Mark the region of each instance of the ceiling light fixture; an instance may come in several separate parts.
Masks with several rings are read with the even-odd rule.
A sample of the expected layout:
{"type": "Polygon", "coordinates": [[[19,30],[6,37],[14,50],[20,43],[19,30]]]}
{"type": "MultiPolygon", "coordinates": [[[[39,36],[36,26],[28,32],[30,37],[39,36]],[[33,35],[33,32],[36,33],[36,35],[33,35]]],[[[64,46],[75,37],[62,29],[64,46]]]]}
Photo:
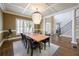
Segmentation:
{"type": "Polygon", "coordinates": [[[38,8],[36,8],[36,13],[35,11],[32,15],[32,19],[35,25],[36,24],[40,24],[41,20],[42,20],[42,16],[40,12],[38,12],[38,8]]]}

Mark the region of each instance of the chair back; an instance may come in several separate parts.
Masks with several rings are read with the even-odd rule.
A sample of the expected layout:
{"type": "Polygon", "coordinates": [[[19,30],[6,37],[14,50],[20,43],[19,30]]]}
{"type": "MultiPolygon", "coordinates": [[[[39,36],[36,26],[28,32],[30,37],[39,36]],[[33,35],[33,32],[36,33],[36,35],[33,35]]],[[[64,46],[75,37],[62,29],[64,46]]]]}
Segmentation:
{"type": "Polygon", "coordinates": [[[26,34],[25,36],[22,32],[21,35],[22,39],[21,40],[25,43],[27,44],[27,39],[26,34]]]}
{"type": "Polygon", "coordinates": [[[25,36],[22,32],[21,35],[22,39],[21,39],[25,47],[26,49],[27,47],[27,39],[26,34],[25,36]]]}
{"type": "Polygon", "coordinates": [[[12,30],[10,29],[8,29],[9,34],[12,34],[12,30]]]}
{"type": "Polygon", "coordinates": [[[29,47],[32,48],[32,41],[33,43],[32,37],[31,39],[28,35],[27,38],[27,42],[29,47]]]}
{"type": "Polygon", "coordinates": [[[25,40],[26,38],[26,37],[22,32],[21,34],[22,40],[25,40]]]}
{"type": "Polygon", "coordinates": [[[23,33],[21,33],[22,41],[24,38],[23,33]]]}

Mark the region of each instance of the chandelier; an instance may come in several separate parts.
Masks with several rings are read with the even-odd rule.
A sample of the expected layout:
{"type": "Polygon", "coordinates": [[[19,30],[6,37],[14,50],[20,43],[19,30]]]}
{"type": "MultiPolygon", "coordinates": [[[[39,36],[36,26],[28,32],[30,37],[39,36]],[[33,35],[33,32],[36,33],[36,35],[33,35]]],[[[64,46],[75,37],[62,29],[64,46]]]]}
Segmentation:
{"type": "Polygon", "coordinates": [[[37,11],[32,14],[32,19],[35,25],[36,24],[40,24],[41,20],[42,20],[42,16],[40,12],[38,12],[38,9],[36,9],[37,11]]]}

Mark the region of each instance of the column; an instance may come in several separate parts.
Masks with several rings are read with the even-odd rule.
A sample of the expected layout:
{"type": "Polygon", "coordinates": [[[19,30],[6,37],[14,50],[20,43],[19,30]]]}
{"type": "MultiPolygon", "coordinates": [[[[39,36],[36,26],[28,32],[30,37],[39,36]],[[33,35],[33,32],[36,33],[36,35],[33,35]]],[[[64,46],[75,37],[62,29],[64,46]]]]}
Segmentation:
{"type": "Polygon", "coordinates": [[[56,34],[56,21],[57,20],[53,19],[53,23],[54,27],[53,28],[54,34],[56,34]]]}
{"type": "Polygon", "coordinates": [[[43,27],[42,25],[43,31],[44,36],[45,34],[45,18],[43,18],[43,27]]]}
{"type": "Polygon", "coordinates": [[[54,16],[52,16],[51,19],[51,35],[55,34],[54,33],[54,16]]]}
{"type": "Polygon", "coordinates": [[[73,13],[72,26],[72,39],[71,44],[72,42],[73,47],[77,47],[77,43],[76,34],[76,10],[74,10],[73,13]]]}

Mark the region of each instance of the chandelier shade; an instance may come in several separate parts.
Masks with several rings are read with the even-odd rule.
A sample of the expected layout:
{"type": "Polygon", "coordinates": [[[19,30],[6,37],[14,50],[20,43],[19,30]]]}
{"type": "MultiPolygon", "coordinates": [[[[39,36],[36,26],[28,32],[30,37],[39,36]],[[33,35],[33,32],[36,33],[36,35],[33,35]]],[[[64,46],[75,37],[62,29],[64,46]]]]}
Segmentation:
{"type": "Polygon", "coordinates": [[[36,13],[35,11],[32,15],[32,19],[35,25],[36,24],[40,24],[41,20],[42,20],[42,16],[40,12],[39,14],[38,10],[36,13]]]}

